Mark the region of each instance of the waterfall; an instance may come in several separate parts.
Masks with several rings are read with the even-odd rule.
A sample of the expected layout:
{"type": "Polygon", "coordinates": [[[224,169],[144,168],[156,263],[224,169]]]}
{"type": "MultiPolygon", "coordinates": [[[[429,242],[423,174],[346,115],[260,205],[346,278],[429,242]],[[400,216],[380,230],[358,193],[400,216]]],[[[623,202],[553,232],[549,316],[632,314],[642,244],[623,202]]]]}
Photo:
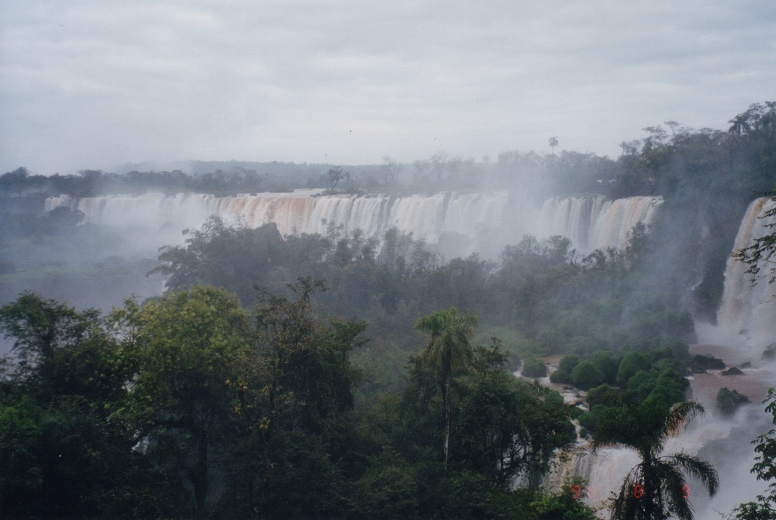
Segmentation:
{"type": "Polygon", "coordinates": [[[44,202],[44,211],[48,212],[58,207],[66,207],[70,209],[77,209],[78,201],[70,196],[68,195],[58,195],[60,196],[50,197],[46,198],[44,202]]]}
{"type": "Polygon", "coordinates": [[[433,195],[414,195],[399,197],[384,195],[324,195],[318,190],[297,190],[289,193],[266,193],[225,197],[203,194],[184,194],[168,195],[152,193],[139,196],[119,195],[85,198],[76,201],[68,196],[51,197],[45,201],[47,212],[61,205],[76,208],[84,213],[86,222],[124,228],[145,228],[155,231],[162,227],[179,229],[197,228],[211,215],[216,214],[230,224],[240,223],[254,228],[274,221],[282,235],[311,233],[326,234],[331,226],[344,235],[359,229],[368,237],[381,238],[387,230],[393,227],[436,245],[445,234],[458,235],[474,243],[490,229],[495,229],[505,225],[509,198],[506,193],[480,194],[441,193],[433,195]]]}
{"type": "Polygon", "coordinates": [[[646,197],[642,196],[613,200],[606,200],[602,197],[556,197],[547,200],[541,208],[542,236],[561,235],[569,238],[576,250],[586,253],[599,249],[611,248],[620,249],[628,244],[633,227],[639,223],[649,226],[654,219],[658,209],[663,201],[662,197],[646,197]]]}
{"type": "Polygon", "coordinates": [[[634,197],[609,201],[599,197],[557,197],[545,201],[537,218],[532,205],[524,200],[519,201],[502,192],[488,194],[478,193],[468,194],[444,193],[408,196],[324,194],[319,190],[296,190],[288,193],[266,193],[222,197],[206,194],[182,194],[168,195],[153,193],[138,196],[116,195],[75,199],[65,195],[48,198],[44,208],[49,211],[59,206],[71,207],[84,213],[86,222],[122,228],[146,228],[146,240],[162,228],[167,229],[166,244],[172,238],[180,242],[180,234],[175,237],[168,231],[199,228],[211,214],[218,215],[230,224],[239,223],[252,227],[274,222],[283,236],[306,233],[326,234],[332,226],[344,235],[359,229],[368,237],[381,238],[388,229],[394,227],[430,244],[463,244],[454,254],[463,255],[476,251],[496,256],[504,245],[517,242],[525,232],[542,238],[557,234],[569,238],[577,251],[588,252],[597,249],[622,248],[627,245],[632,227],[638,223],[649,225],[662,201],[661,197],[634,197]]]}
{"type": "MultiPolygon", "coordinates": [[[[770,415],[763,412],[759,404],[749,405],[739,410],[733,418],[722,418],[714,414],[712,403],[704,403],[706,414],[695,419],[666,442],[662,455],[669,455],[681,452],[697,456],[711,463],[719,471],[720,484],[718,493],[711,499],[699,482],[688,476],[687,481],[691,501],[696,513],[696,518],[715,518],[717,511],[729,512],[743,500],[748,500],[765,491],[768,484],[758,480],[751,472],[753,453],[752,447],[741,439],[750,440],[770,428],[770,415]]],[[[625,477],[641,460],[634,450],[619,446],[603,447],[594,452],[588,445],[577,445],[563,461],[559,461],[543,483],[549,490],[557,490],[575,476],[584,478],[588,484],[587,492],[582,495],[582,500],[593,506],[604,507],[606,499],[619,491],[625,477]]]]}
{"type": "MultiPolygon", "coordinates": [[[[748,346],[763,348],[776,340],[776,285],[768,283],[766,278],[760,278],[754,286],[750,275],[746,273],[748,265],[729,257],[726,267],[722,303],[718,312],[718,329],[730,336],[738,336],[738,343],[744,342],[748,346]]],[[[734,244],[733,251],[750,246],[754,243],[754,239],[771,233],[775,230],[766,226],[776,223],[776,217],[762,218],[766,212],[776,207],[776,202],[768,198],[759,198],[750,204],[740,226],[734,244]]],[[[763,262],[761,266],[761,273],[767,273],[771,266],[763,262]]]]}

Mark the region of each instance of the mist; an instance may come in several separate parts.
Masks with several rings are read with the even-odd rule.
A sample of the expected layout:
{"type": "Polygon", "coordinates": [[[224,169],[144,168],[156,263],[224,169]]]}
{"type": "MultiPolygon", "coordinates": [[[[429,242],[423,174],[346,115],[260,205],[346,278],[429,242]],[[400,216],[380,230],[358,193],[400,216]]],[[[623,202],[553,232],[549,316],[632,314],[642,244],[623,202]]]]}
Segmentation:
{"type": "Polygon", "coordinates": [[[776,421],[763,402],[776,384],[776,287],[768,258],[748,264],[734,258],[776,227],[776,102],[767,100],[776,81],[776,14],[767,0],[678,5],[666,2],[521,3],[352,2],[186,3],[176,1],[98,4],[85,0],[43,8],[16,0],[0,5],[0,410],[8,425],[0,439],[10,471],[0,487],[0,510],[21,517],[536,518],[565,512],[576,518],[608,518],[607,506],[640,456],[626,442],[593,451],[593,443],[618,412],[648,403],[665,411],[690,398],[706,410],[666,443],[664,453],[681,451],[708,461],[719,472],[719,493],[709,498],[701,482],[689,478],[696,518],[732,517],[737,506],[769,490],[755,475],[753,441],[776,421]],[[430,354],[437,333],[422,318],[461,319],[464,357],[449,362],[430,354]],[[276,332],[286,326],[306,333],[293,345],[276,332]],[[573,497],[572,485],[587,489],[587,498],[573,497]],[[269,401],[257,388],[278,390],[269,401]]]}

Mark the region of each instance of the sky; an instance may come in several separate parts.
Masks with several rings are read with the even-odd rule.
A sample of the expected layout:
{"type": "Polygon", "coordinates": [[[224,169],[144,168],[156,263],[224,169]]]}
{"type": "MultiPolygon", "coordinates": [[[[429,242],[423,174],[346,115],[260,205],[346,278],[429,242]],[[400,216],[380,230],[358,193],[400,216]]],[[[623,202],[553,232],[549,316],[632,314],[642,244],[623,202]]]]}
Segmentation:
{"type": "Polygon", "coordinates": [[[672,120],[693,128],[727,129],[729,120],[756,102],[776,100],[776,3],[772,0],[497,0],[347,0],[87,1],[1,0],[0,5],[0,174],[24,166],[34,174],[73,173],[82,169],[112,170],[128,162],[206,160],[282,161],[352,165],[381,163],[386,154],[403,163],[445,152],[452,157],[494,160],[503,151],[550,153],[548,138],[557,136],[560,149],[617,157],[620,143],[645,136],[643,128],[672,120]]]}

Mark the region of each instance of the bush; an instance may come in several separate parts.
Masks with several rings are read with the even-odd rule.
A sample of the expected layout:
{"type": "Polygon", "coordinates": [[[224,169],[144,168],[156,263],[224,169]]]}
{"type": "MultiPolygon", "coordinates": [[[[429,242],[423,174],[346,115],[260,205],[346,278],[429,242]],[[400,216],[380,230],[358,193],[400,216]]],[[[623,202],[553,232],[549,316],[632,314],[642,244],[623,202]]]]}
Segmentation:
{"type": "Polygon", "coordinates": [[[648,368],[650,365],[650,358],[646,354],[639,352],[629,352],[622,360],[619,366],[616,378],[617,385],[623,387],[627,385],[629,380],[639,371],[648,368]]]}
{"type": "Polygon", "coordinates": [[[617,397],[617,391],[608,384],[605,383],[601,385],[590,389],[587,394],[586,400],[591,407],[598,404],[612,405],[615,401],[617,397]]]}
{"type": "Polygon", "coordinates": [[[604,382],[610,384],[615,384],[620,361],[612,352],[603,350],[598,350],[591,355],[589,359],[604,375],[604,382]]]}
{"type": "Polygon", "coordinates": [[[652,391],[654,389],[657,378],[657,374],[643,370],[638,370],[633,376],[628,379],[625,385],[629,397],[638,401],[645,399],[652,391]]]}
{"type": "Polygon", "coordinates": [[[716,398],[716,406],[723,414],[730,415],[741,406],[750,402],[748,398],[734,390],[730,390],[726,387],[721,387],[716,398]]]}
{"type": "Polygon", "coordinates": [[[603,383],[605,379],[604,374],[590,361],[583,361],[577,365],[571,373],[570,376],[572,383],[576,386],[583,389],[588,389],[592,387],[597,386],[603,383]]]}
{"type": "Polygon", "coordinates": [[[581,359],[578,355],[572,354],[568,354],[561,359],[559,365],[559,370],[564,370],[569,375],[574,369],[581,361],[581,359]]]}
{"type": "Polygon", "coordinates": [[[545,403],[552,406],[561,407],[565,404],[562,396],[558,392],[553,390],[549,390],[545,395],[545,403]]]}
{"type": "Polygon", "coordinates": [[[594,431],[598,421],[603,413],[607,408],[605,405],[599,404],[592,407],[590,412],[587,413],[580,416],[578,420],[581,426],[592,432],[594,431]]]}
{"type": "Polygon", "coordinates": [[[651,350],[657,350],[666,349],[670,350],[674,358],[686,362],[690,360],[689,349],[689,345],[683,342],[664,335],[654,339],[651,345],[651,350]]]}
{"type": "Polygon", "coordinates": [[[575,352],[579,354],[588,354],[600,347],[601,342],[585,336],[575,336],[569,341],[568,346],[569,352],[575,352]]]}
{"type": "Polygon", "coordinates": [[[540,359],[533,357],[529,357],[524,360],[523,365],[522,375],[525,377],[536,378],[546,377],[547,373],[546,366],[544,362],[540,359]]]}
{"type": "Polygon", "coordinates": [[[553,372],[550,376],[550,382],[557,384],[567,384],[571,383],[570,374],[564,370],[559,368],[559,369],[553,372]]]}

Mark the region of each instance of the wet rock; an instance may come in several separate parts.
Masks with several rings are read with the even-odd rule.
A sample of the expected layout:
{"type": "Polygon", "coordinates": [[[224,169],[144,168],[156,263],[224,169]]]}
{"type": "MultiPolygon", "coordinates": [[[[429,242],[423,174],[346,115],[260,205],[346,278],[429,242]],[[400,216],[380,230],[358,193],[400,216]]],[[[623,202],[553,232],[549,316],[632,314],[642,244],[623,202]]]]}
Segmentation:
{"type": "Polygon", "coordinates": [[[731,368],[721,371],[721,375],[727,376],[736,375],[742,375],[743,373],[739,368],[735,367],[731,367],[731,368]]]}
{"type": "Polygon", "coordinates": [[[698,354],[692,357],[691,368],[695,373],[704,373],[700,370],[724,370],[726,367],[725,363],[720,359],[711,356],[698,354]]]}

